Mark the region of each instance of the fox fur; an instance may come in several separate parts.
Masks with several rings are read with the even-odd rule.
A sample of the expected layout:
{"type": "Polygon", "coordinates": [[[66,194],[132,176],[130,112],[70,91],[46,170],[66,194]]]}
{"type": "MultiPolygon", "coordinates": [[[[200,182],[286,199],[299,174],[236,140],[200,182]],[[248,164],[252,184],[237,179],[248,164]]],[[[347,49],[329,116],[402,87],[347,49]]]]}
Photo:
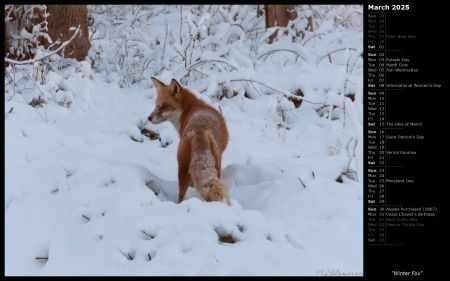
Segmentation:
{"type": "Polygon", "coordinates": [[[178,166],[179,192],[178,203],[181,203],[184,199],[188,186],[193,184],[203,198],[207,201],[218,201],[229,204],[229,197],[227,187],[220,181],[221,167],[221,160],[223,152],[226,148],[229,136],[225,121],[221,114],[211,106],[199,99],[191,92],[187,89],[183,87],[173,78],[168,86],[152,76],[152,80],[157,90],[156,106],[154,110],[147,119],[154,124],[158,124],[165,121],[170,121],[178,131],[180,136],[180,141],[177,154],[178,166]]]}

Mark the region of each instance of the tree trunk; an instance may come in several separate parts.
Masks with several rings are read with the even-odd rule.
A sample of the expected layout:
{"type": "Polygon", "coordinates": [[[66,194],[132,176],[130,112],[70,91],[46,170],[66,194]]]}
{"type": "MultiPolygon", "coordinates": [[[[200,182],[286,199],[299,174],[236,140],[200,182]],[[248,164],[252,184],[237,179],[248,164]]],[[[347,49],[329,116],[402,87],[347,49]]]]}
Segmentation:
{"type": "Polygon", "coordinates": [[[5,8],[5,24],[4,29],[5,35],[5,57],[16,60],[27,60],[35,57],[38,45],[48,48],[52,45],[48,40],[46,35],[48,35],[53,43],[60,39],[60,44],[53,45],[49,50],[55,50],[64,42],[70,39],[75,31],[68,28],[80,26],[81,33],[70,42],[60,54],[67,58],[74,58],[79,61],[84,60],[87,55],[90,46],[88,26],[88,14],[87,5],[7,5],[5,8]]]}
{"type": "MultiPolygon", "coordinates": [[[[90,46],[88,26],[88,12],[87,5],[47,5],[47,11],[50,15],[48,18],[48,33],[53,42],[59,39],[63,42],[68,40],[73,36],[74,30],[68,30],[72,27],[76,28],[80,25],[81,34],[73,39],[69,45],[67,45],[63,51],[59,53],[61,56],[63,52],[65,58],[74,58],[79,61],[84,60],[88,53],[90,46]]],[[[61,45],[56,45],[52,47],[55,49],[61,45]]]]}
{"type": "MultiPolygon", "coordinates": [[[[265,5],[266,25],[266,29],[277,26],[281,27],[285,27],[289,24],[289,20],[293,20],[297,17],[297,13],[295,11],[295,5],[265,5]]],[[[269,37],[269,43],[272,43],[278,34],[278,30],[269,37]]]]}

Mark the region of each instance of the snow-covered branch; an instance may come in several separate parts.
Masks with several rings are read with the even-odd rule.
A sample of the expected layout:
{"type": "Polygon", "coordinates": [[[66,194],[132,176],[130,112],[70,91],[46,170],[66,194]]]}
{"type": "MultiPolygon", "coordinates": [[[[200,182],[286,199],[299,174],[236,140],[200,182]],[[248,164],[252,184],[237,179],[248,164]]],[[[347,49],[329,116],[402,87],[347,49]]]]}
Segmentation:
{"type": "Polygon", "coordinates": [[[40,55],[37,55],[32,59],[21,61],[12,60],[5,57],[5,61],[11,64],[19,65],[32,64],[45,58],[57,53],[69,44],[75,37],[80,31],[80,27],[79,25],[72,37],[68,40],[62,43],[60,47],[53,51],[44,53],[40,55]]]}

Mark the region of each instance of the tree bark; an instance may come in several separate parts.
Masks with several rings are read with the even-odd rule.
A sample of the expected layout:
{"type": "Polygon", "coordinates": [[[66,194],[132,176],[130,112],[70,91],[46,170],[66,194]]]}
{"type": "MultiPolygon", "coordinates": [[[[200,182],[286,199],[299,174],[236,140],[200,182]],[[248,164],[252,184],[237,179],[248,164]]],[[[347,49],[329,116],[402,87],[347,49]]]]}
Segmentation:
{"type": "MultiPolygon", "coordinates": [[[[293,20],[297,17],[297,13],[295,11],[295,5],[265,5],[266,25],[266,29],[277,26],[281,27],[285,27],[289,24],[289,20],[293,20]]],[[[278,30],[269,37],[269,43],[271,44],[278,35],[278,30]]]]}
{"type": "MultiPolygon", "coordinates": [[[[68,30],[72,27],[76,28],[80,25],[81,34],[75,37],[59,54],[67,58],[74,58],[79,61],[84,60],[88,53],[90,46],[88,24],[88,12],[87,5],[7,5],[5,9],[5,24],[4,29],[5,35],[5,57],[16,60],[28,60],[35,56],[38,45],[48,48],[52,43],[46,39],[45,33],[47,33],[53,43],[60,39],[62,44],[74,35],[74,30],[68,30]],[[25,37],[21,34],[29,34],[25,37]]],[[[55,44],[49,50],[56,50],[61,44],[55,44]]]]}
{"type": "MultiPolygon", "coordinates": [[[[64,57],[69,58],[74,58],[79,61],[84,60],[88,53],[90,46],[88,24],[88,12],[87,5],[47,5],[47,11],[50,15],[48,18],[48,33],[54,42],[59,39],[63,42],[66,41],[72,37],[74,30],[68,30],[72,27],[76,28],[80,25],[81,34],[75,37],[70,44],[66,46],[64,50],[60,54],[64,53],[64,57]]],[[[60,45],[56,45],[52,47],[55,49],[60,45]]]]}

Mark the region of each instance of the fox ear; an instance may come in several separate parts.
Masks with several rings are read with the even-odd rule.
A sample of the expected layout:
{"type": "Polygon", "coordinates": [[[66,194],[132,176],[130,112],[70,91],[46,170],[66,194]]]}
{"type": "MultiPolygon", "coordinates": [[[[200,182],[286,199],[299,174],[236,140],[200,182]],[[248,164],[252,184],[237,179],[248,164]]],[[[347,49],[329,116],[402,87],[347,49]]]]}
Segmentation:
{"type": "Polygon", "coordinates": [[[179,83],[174,79],[172,79],[170,84],[169,87],[170,93],[174,96],[180,93],[181,91],[181,87],[179,83]]]}
{"type": "Polygon", "coordinates": [[[154,77],[151,77],[151,79],[156,87],[157,89],[158,90],[159,90],[166,86],[164,83],[158,80],[154,77]]]}

